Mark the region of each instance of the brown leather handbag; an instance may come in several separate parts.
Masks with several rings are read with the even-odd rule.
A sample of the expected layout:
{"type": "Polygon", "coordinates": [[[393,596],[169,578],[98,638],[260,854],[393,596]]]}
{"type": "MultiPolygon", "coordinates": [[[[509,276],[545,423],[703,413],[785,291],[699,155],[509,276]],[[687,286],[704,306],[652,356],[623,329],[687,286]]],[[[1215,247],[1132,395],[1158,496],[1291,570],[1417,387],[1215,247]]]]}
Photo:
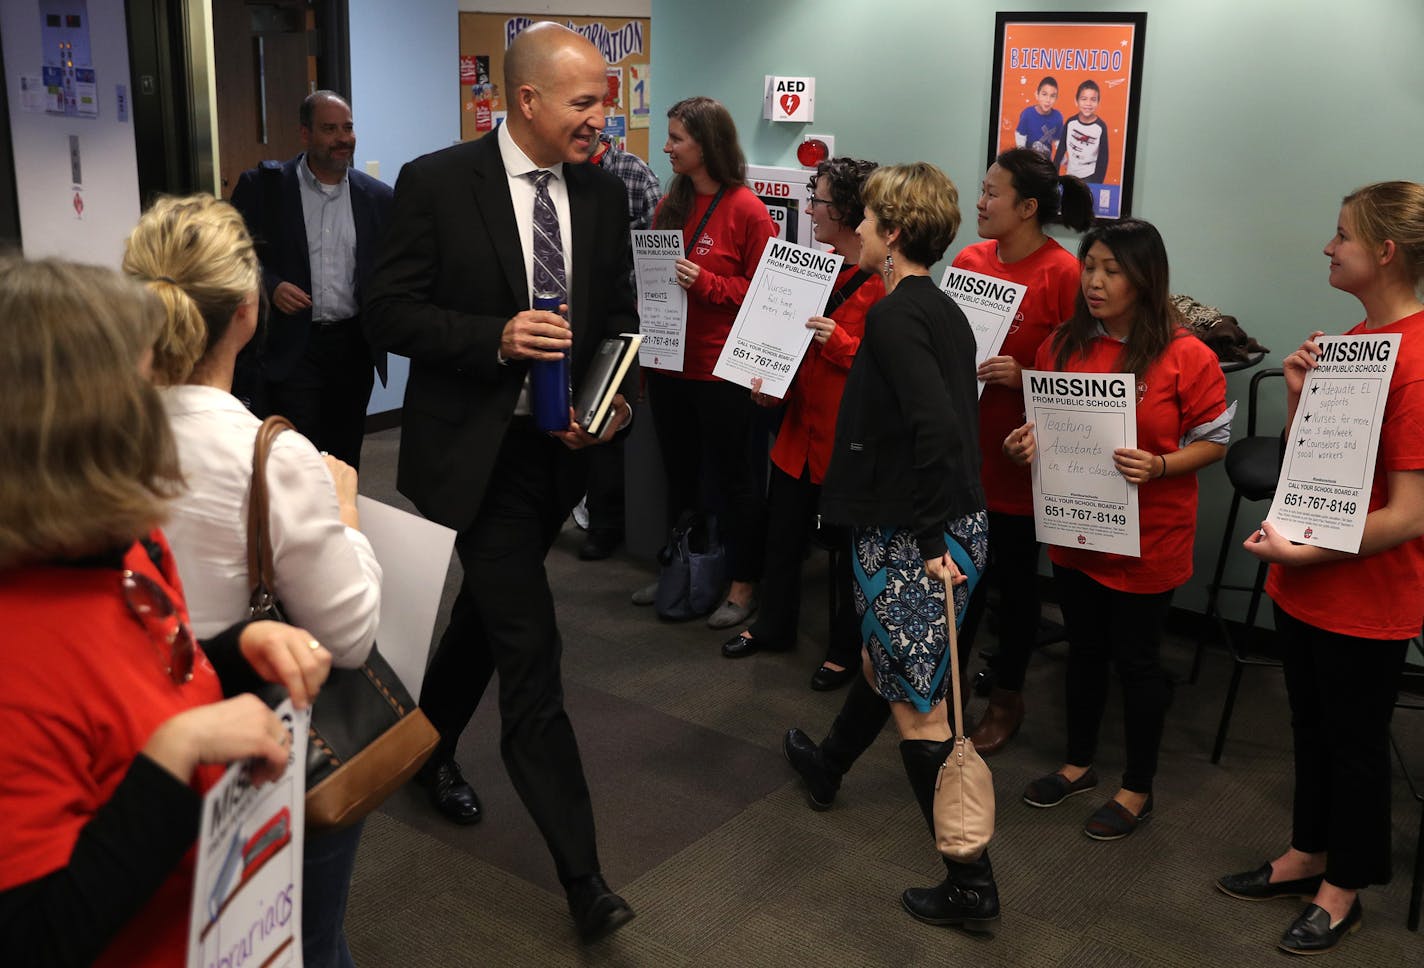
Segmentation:
{"type": "Polygon", "coordinates": [[[960,862],[977,860],[993,836],[995,816],[995,801],[992,777],[987,765],[964,732],[954,596],[951,580],[946,574],[945,584],[948,643],[948,660],[951,669],[954,728],[951,751],[942,765],[937,778],[933,811],[937,847],[941,854],[960,862]]]}
{"type": "MultiPolygon", "coordinates": [[[[305,813],[308,830],[317,831],[345,827],[363,818],[414,774],[435,749],[440,736],[374,645],[365,663],[357,669],[332,669],[313,706],[307,752],[305,813]]],[[[256,436],[249,498],[248,531],[249,618],[286,621],[275,597],[273,560],[269,528],[266,465],[273,441],[283,430],[294,429],[287,419],[276,415],[265,420],[256,436]]]]}

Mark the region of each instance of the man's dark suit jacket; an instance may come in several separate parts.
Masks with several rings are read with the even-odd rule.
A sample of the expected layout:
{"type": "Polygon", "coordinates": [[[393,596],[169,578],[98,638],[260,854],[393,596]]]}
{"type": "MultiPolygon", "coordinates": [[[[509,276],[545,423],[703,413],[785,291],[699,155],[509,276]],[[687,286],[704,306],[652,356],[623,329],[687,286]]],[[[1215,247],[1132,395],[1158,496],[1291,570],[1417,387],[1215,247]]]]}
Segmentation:
{"type": "MultiPolygon", "coordinates": [[[[500,365],[497,355],[506,321],[529,306],[527,275],[505,169],[495,134],[414,159],[403,168],[397,183],[391,221],[363,319],[371,347],[408,356],[412,360],[403,409],[397,486],[426,517],[461,532],[474,521],[529,367],[525,360],[500,365]]],[[[637,330],[636,304],[629,276],[632,267],[626,188],[617,177],[588,164],[564,164],[572,234],[572,275],[569,282],[573,385],[577,388],[603,337],[637,330]]],[[[565,468],[572,479],[583,474],[582,455],[567,451],[565,468]]],[[[634,400],[635,367],[624,384],[625,399],[634,400]]]]}
{"type": "MultiPolygon", "coordinates": [[[[268,160],[242,174],[231,198],[255,240],[263,271],[263,285],[269,299],[279,282],[288,281],[311,295],[312,285],[308,246],[297,165],[303,162],[304,154],[283,163],[268,160]]],[[[352,168],[348,173],[356,245],[356,297],[359,303],[369,292],[382,232],[388,219],[394,192],[384,183],[352,168]]],[[[311,327],[311,309],[292,315],[280,312],[273,305],[263,352],[263,378],[279,382],[288,376],[305,351],[311,327]]],[[[387,373],[384,351],[371,354],[384,384],[387,373]]]]}

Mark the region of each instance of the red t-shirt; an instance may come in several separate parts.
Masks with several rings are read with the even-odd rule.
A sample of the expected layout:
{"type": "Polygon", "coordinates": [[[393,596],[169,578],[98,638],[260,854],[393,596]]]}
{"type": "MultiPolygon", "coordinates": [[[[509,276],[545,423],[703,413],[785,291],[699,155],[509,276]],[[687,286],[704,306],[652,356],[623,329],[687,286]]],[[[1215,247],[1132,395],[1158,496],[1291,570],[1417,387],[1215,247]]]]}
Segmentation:
{"type": "MultiPolygon", "coordinates": [[[[1308,566],[1288,568],[1272,565],[1265,588],[1272,599],[1290,615],[1317,628],[1354,637],[1387,640],[1409,639],[1419,634],[1424,615],[1424,536],[1367,557],[1355,557],[1308,566]]],[[[1388,473],[1424,470],[1424,313],[1418,313],[1378,328],[1367,330],[1363,321],[1346,335],[1403,333],[1387,398],[1368,508],[1371,513],[1387,504],[1389,493],[1388,473]]]]}
{"type": "MultiPolygon", "coordinates": [[[[964,248],[953,261],[953,266],[1027,286],[1026,294],[998,355],[1012,356],[1023,368],[1033,368],[1036,352],[1053,329],[1072,315],[1080,281],[1080,267],[1076,258],[1051,238],[1030,255],[1014,263],[1002,263],[998,257],[998,243],[992,239],[964,248]]],[[[1022,389],[986,384],[979,401],[981,477],[989,510],[1002,513],[1027,516],[1033,514],[1031,473],[1005,456],[1001,447],[1007,435],[1025,422],[1022,389]]]]}
{"type": "MultiPolygon", "coordinates": [[[[848,372],[863,336],[866,313],[871,306],[885,295],[884,282],[878,274],[873,273],[829,316],[838,324],[824,345],[812,341],[788,393],[785,412],[770,456],[774,464],[787,474],[797,479],[809,464],[811,483],[822,484],[830,460],[836,419],[848,372]]],[[[843,268],[836,281],[836,291],[843,287],[858,269],[854,264],[843,268]]]]}
{"type": "MultiPolygon", "coordinates": [[[[1191,577],[1198,491],[1196,474],[1151,479],[1138,487],[1141,558],[1050,545],[1050,561],[1079,571],[1110,588],[1138,594],[1160,593],[1178,587],[1191,577]]],[[[1219,418],[1226,408],[1224,377],[1216,354],[1194,336],[1182,329],[1159,357],[1147,369],[1137,386],[1136,419],[1138,449],[1155,454],[1170,454],[1181,448],[1181,440],[1189,430],[1219,418]]],[[[1069,360],[1068,372],[1116,372],[1123,344],[1102,334],[1093,341],[1084,357],[1069,360]]],[[[1042,344],[1036,357],[1036,369],[1055,370],[1051,339],[1042,344]]]]}
{"type": "MultiPolygon", "coordinates": [[[[0,641],[0,737],[0,841],[0,890],[26,883],[67,865],[81,829],[109,798],[156,727],[178,712],[223,699],[213,667],[199,649],[190,682],[175,686],[166,672],[167,656],[127,607],[114,568],[41,566],[0,573],[0,611],[7,627],[0,641]]],[[[194,856],[192,849],[144,907],[115,937],[95,965],[180,967],[185,963],[194,856]]],[[[182,610],[181,586],[165,542],[155,533],[165,552],[166,574],[154,567],[142,545],[136,543],[125,556],[124,567],[157,580],[182,610]]],[[[202,793],[222,775],[222,767],[201,767],[193,785],[202,793]]]]}
{"type": "Polygon", "coordinates": [[[683,229],[686,258],[702,268],[696,281],[687,292],[687,325],[682,372],[662,371],[686,379],[709,381],[715,379],[712,373],[769,238],[777,232],[764,203],[749,189],[740,185],[725,192],[698,239],[689,238],[697,228],[715,195],[696,195],[683,229]]]}

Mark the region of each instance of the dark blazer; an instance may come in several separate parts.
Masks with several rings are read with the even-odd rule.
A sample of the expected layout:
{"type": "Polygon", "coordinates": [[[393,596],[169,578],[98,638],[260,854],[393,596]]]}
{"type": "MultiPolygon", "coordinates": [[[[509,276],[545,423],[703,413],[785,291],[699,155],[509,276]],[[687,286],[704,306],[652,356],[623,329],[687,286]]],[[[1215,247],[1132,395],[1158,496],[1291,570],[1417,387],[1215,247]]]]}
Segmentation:
{"type": "Polygon", "coordinates": [[[944,528],[950,521],[984,509],[978,441],[978,406],[974,335],[961,309],[926,276],[910,276],[868,311],[862,343],[849,372],[837,419],[832,454],[821,493],[821,514],[829,522],[861,526],[892,526],[912,529],[926,559],[945,553],[944,528]]]}
{"type": "MultiPolygon", "coordinates": [[[[528,369],[527,362],[498,363],[498,347],[507,320],[529,307],[527,277],[506,173],[495,134],[422,156],[405,165],[398,179],[389,228],[363,317],[370,346],[410,357],[411,363],[403,410],[397,486],[426,517],[460,531],[474,521],[528,369]]],[[[576,388],[603,337],[637,330],[636,302],[630,280],[632,264],[626,188],[620,179],[594,166],[564,164],[571,220],[572,273],[569,286],[573,338],[571,373],[576,388]]],[[[570,477],[583,473],[584,455],[568,450],[559,458],[570,477]]],[[[631,401],[637,377],[634,367],[624,384],[624,397],[631,401]]]]}
{"type": "MultiPolygon", "coordinates": [[[[297,167],[305,156],[300,155],[284,163],[266,161],[241,175],[230,201],[240,211],[256,243],[263,270],[263,285],[269,299],[279,282],[288,281],[310,294],[312,285],[306,232],[297,167]]],[[[356,242],[356,299],[363,301],[376,265],[382,233],[389,216],[393,195],[391,187],[352,168],[348,174],[356,242]]],[[[311,309],[290,316],[272,307],[263,353],[263,378],[277,382],[287,377],[305,350],[311,326],[311,309]]],[[[384,351],[371,354],[383,384],[388,376],[384,351]]]]}

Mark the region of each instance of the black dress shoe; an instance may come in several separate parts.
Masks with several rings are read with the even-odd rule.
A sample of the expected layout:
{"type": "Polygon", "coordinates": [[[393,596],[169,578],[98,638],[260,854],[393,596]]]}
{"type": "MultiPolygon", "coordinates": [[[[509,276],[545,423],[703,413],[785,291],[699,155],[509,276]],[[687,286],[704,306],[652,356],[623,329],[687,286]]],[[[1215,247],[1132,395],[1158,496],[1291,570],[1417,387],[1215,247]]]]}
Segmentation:
{"type": "Polygon", "coordinates": [[[731,659],[748,657],[762,651],[775,652],[785,652],[786,648],[749,635],[743,635],[739,633],[725,641],[721,648],[723,657],[731,659]]]}
{"type": "Polygon", "coordinates": [[[624,899],[612,891],[601,875],[595,874],[573,880],[567,888],[569,908],[581,940],[585,943],[590,943],[607,936],[633,919],[634,913],[624,899]]]}
{"type": "Polygon", "coordinates": [[[1268,862],[1253,871],[1224,875],[1217,880],[1216,885],[1219,891],[1234,898],[1256,901],[1283,898],[1310,899],[1317,893],[1323,880],[1323,875],[1271,883],[1272,865],[1268,862]]]}
{"type": "Polygon", "coordinates": [[[812,676],[810,686],[813,691],[831,691],[846,685],[861,669],[851,666],[838,671],[830,668],[823,664],[812,676]]]}
{"type": "Polygon", "coordinates": [[[1329,913],[1318,905],[1309,904],[1284,934],[1278,945],[1280,949],[1290,954],[1309,955],[1322,953],[1333,949],[1348,935],[1358,930],[1362,925],[1362,908],[1357,897],[1350,910],[1337,926],[1331,927],[1329,913]]]}
{"type": "Polygon", "coordinates": [[[577,553],[580,560],[589,561],[601,560],[609,558],[622,540],[622,536],[617,530],[609,529],[591,529],[587,533],[585,541],[577,553]]]}
{"type": "Polygon", "coordinates": [[[457,824],[470,825],[477,823],[482,819],[482,807],[476,793],[463,776],[459,767],[453,759],[443,759],[427,764],[416,777],[426,789],[432,803],[446,818],[457,824]]]}

